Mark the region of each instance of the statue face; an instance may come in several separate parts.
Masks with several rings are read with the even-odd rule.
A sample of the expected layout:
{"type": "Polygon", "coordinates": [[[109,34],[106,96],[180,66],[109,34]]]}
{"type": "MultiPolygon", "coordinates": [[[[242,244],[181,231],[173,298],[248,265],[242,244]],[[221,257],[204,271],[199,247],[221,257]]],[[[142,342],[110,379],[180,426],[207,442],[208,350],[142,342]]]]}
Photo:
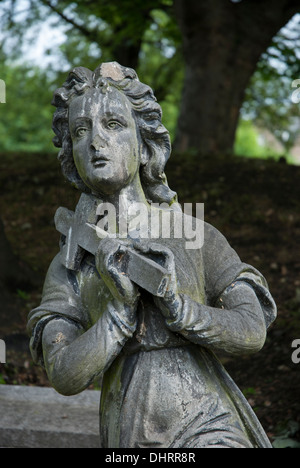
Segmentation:
{"type": "Polygon", "coordinates": [[[117,193],[123,188],[131,183],[134,178],[138,176],[139,162],[139,147],[137,129],[131,106],[126,97],[115,88],[111,87],[103,93],[100,89],[89,90],[84,95],[74,98],[69,107],[69,123],[73,145],[73,155],[75,164],[79,174],[86,185],[97,195],[109,195],[117,193]]]}

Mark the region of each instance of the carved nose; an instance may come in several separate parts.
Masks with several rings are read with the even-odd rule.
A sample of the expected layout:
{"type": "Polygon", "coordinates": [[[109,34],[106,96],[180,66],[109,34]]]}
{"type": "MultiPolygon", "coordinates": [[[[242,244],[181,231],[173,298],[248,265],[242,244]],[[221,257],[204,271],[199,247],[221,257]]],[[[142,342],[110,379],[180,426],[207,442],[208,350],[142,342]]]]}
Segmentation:
{"type": "Polygon", "coordinates": [[[92,148],[96,150],[94,151],[99,151],[100,149],[105,147],[105,142],[97,133],[94,138],[91,144],[92,148]]]}

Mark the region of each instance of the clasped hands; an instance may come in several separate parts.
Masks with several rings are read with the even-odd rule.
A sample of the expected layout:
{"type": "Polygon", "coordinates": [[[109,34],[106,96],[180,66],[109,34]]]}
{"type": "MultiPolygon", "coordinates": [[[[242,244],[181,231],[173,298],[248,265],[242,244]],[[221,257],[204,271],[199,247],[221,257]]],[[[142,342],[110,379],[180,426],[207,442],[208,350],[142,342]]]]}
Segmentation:
{"type": "Polygon", "coordinates": [[[126,254],[129,249],[134,249],[141,254],[158,260],[160,265],[166,269],[170,275],[169,283],[164,297],[154,297],[154,302],[167,320],[176,320],[181,310],[181,299],[178,293],[174,256],[171,250],[166,247],[159,244],[141,240],[135,241],[129,239],[107,238],[101,241],[99,248],[95,256],[97,270],[111,293],[119,309],[122,304],[126,306],[124,309],[128,315],[128,319],[133,321],[135,315],[140,294],[140,291],[137,285],[133,283],[126,272],[126,254]]]}

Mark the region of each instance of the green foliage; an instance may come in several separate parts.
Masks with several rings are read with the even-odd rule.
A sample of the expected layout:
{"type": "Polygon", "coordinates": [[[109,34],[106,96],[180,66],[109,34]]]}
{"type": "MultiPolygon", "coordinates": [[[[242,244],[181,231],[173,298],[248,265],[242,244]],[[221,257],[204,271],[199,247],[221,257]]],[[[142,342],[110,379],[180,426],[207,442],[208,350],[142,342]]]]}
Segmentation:
{"type": "MultiPolygon", "coordinates": [[[[99,2],[83,2],[76,4],[69,1],[62,1],[52,10],[46,7],[50,2],[39,0],[31,0],[36,9],[28,11],[21,25],[19,16],[7,13],[6,33],[6,55],[0,48],[0,60],[3,64],[0,74],[0,78],[6,82],[7,94],[7,103],[0,106],[0,129],[2,137],[0,144],[0,151],[50,152],[56,151],[53,146],[51,124],[53,109],[51,105],[52,93],[66,78],[67,71],[76,66],[84,66],[93,70],[102,61],[116,60],[115,51],[120,52],[125,36],[135,43],[142,39],[140,50],[140,64],[137,68],[140,79],[152,87],[163,110],[163,121],[173,137],[175,133],[183,76],[183,64],[180,46],[181,38],[176,23],[169,11],[170,1],[151,0],[143,1],[139,0],[119,2],[103,0],[99,2]],[[46,13],[58,21],[68,38],[56,51],[58,65],[53,64],[44,69],[16,60],[22,53],[21,45],[26,43],[25,37],[26,29],[41,25],[46,13]],[[12,31],[16,34],[20,41],[12,40],[12,31]]],[[[49,55],[53,54],[53,49],[48,48],[49,55]]]]}
{"type": "Polygon", "coordinates": [[[281,429],[274,439],[272,444],[275,449],[284,448],[300,448],[300,444],[296,438],[294,438],[299,431],[300,429],[299,423],[295,421],[288,421],[281,429]]]}
{"type": "Polygon", "coordinates": [[[243,106],[241,112],[243,118],[252,120],[258,126],[269,130],[278,140],[283,146],[287,153],[290,151],[299,136],[300,118],[299,104],[293,102],[292,98],[293,90],[292,85],[293,81],[300,78],[300,40],[299,35],[300,19],[300,15],[296,15],[289,23],[286,27],[282,28],[278,34],[274,37],[271,45],[258,62],[256,70],[251,79],[247,89],[243,106]]]}
{"type": "Polygon", "coordinates": [[[178,28],[170,15],[161,10],[153,10],[151,14],[153,22],[149,28],[145,31],[144,40],[141,49],[138,70],[139,78],[153,88],[155,95],[163,110],[163,123],[170,132],[172,140],[175,136],[176,126],[178,117],[181,93],[184,75],[184,70],[181,49],[181,40],[178,28]]]}
{"type": "Polygon", "coordinates": [[[253,124],[250,120],[245,120],[241,119],[237,130],[234,151],[236,155],[244,156],[249,157],[256,157],[260,158],[267,157],[273,155],[270,149],[260,144],[259,143],[259,137],[258,133],[253,124]]]}
{"type": "Polygon", "coordinates": [[[243,389],[243,393],[246,398],[248,398],[255,395],[256,393],[256,389],[252,387],[248,387],[248,388],[243,389]]]}
{"type": "Polygon", "coordinates": [[[53,111],[51,104],[52,94],[51,83],[45,72],[36,68],[20,66],[9,66],[4,64],[1,68],[1,78],[6,82],[6,104],[0,104],[0,132],[1,136],[0,145],[0,152],[20,152],[24,151],[33,152],[49,152],[53,151],[51,123],[53,111]]]}
{"type": "MultiPolygon", "coordinates": [[[[152,87],[163,110],[163,122],[170,132],[172,140],[175,135],[184,76],[184,61],[182,55],[182,39],[175,19],[172,0],[105,0],[77,2],[73,0],[0,0],[0,28],[1,32],[0,59],[1,65],[0,78],[5,80],[7,88],[7,104],[0,104],[0,128],[1,134],[0,151],[53,151],[51,121],[53,110],[50,104],[53,90],[62,83],[69,69],[81,65],[93,69],[102,61],[116,60],[125,65],[131,64],[137,69],[140,79],[152,87]],[[57,28],[65,34],[65,40],[60,46],[50,43],[47,53],[52,57],[51,66],[44,70],[22,62],[22,55],[46,22],[53,27],[54,37],[57,28]],[[8,55],[11,61],[5,60],[8,55]]],[[[242,118],[236,137],[235,153],[255,157],[278,157],[273,151],[259,143],[257,134],[252,124],[243,122],[250,119],[256,126],[266,128],[277,137],[288,153],[298,136],[300,121],[299,107],[290,101],[292,80],[300,77],[299,58],[300,54],[299,25],[299,14],[287,28],[283,28],[274,38],[271,47],[262,55],[246,93],[246,98],[241,112],[242,118]]]]}
{"type": "Polygon", "coordinates": [[[6,382],[2,374],[0,372],[0,385],[5,385],[6,383],[6,382]]]}
{"type": "MultiPolygon", "coordinates": [[[[269,144],[264,141],[263,131],[259,132],[258,127],[250,120],[240,119],[236,134],[234,149],[234,153],[239,156],[243,156],[253,158],[267,159],[270,158],[278,160],[282,157],[284,157],[287,163],[296,164],[293,158],[284,147],[281,152],[279,148],[280,140],[279,138],[275,148],[276,136],[273,132],[270,132],[270,136],[274,136],[275,138],[273,147],[270,142],[269,144]]],[[[264,130],[268,130],[267,125],[264,130]]]]}
{"type": "Polygon", "coordinates": [[[243,106],[242,115],[250,116],[256,125],[269,130],[278,140],[287,152],[293,147],[299,134],[300,117],[299,106],[291,100],[293,91],[292,84],[293,80],[285,76],[278,77],[266,75],[259,65],[257,70],[253,76],[249,87],[246,93],[246,99],[243,106]]]}
{"type": "Polygon", "coordinates": [[[30,298],[30,294],[29,294],[25,291],[18,289],[17,288],[17,293],[18,297],[22,299],[23,300],[29,300],[30,298]]]}

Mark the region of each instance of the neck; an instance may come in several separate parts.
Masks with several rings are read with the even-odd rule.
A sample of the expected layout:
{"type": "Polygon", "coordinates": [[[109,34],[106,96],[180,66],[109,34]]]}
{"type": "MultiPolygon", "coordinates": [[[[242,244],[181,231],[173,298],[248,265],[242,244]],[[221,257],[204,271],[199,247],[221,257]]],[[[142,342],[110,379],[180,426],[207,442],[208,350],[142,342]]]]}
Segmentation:
{"type": "Polygon", "coordinates": [[[149,205],[146,199],[141,183],[139,176],[136,176],[131,182],[121,189],[112,194],[106,195],[104,198],[106,202],[113,204],[118,212],[126,207],[128,207],[134,204],[138,204],[142,203],[148,206],[149,205]]]}
{"type": "Polygon", "coordinates": [[[116,217],[117,231],[119,231],[118,226],[121,231],[127,231],[132,221],[136,219],[138,213],[142,212],[144,216],[148,217],[151,207],[146,198],[139,177],[136,177],[132,182],[120,190],[108,195],[101,197],[104,203],[113,205],[114,209],[113,211],[116,217]]]}

